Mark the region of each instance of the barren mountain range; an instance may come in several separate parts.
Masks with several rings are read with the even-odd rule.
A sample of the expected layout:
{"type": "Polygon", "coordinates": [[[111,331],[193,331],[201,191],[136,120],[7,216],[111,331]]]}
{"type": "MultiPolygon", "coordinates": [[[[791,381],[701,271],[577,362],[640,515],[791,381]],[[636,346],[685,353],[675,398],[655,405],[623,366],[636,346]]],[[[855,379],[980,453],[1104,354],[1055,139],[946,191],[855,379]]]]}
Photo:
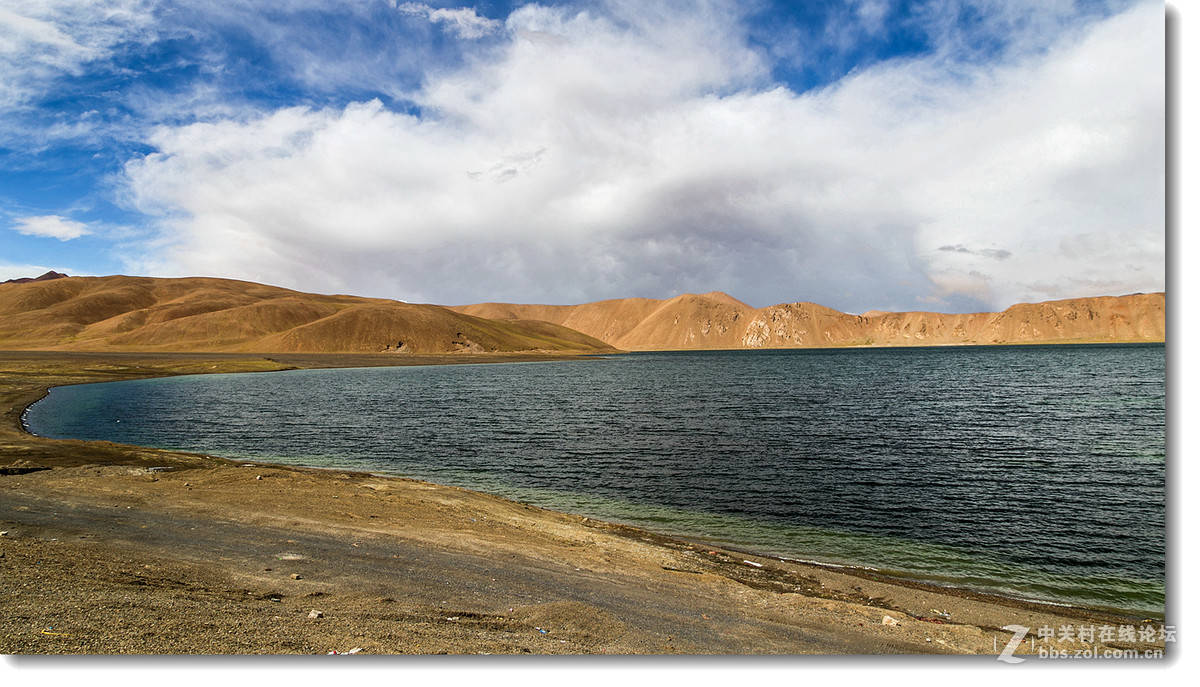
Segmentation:
{"type": "Polygon", "coordinates": [[[999,313],[946,314],[931,312],[872,312],[856,316],[804,301],[756,309],[720,291],[701,295],[685,294],[667,300],[623,299],[568,306],[522,305],[492,303],[455,307],[455,311],[493,319],[538,319],[564,325],[624,350],[736,349],[845,346],[914,346],[972,344],[1165,341],[1165,293],[1137,294],[1115,297],[1094,297],[1014,305],[999,313]]]}
{"type": "Polygon", "coordinates": [[[567,306],[488,303],[448,307],[339,295],[316,295],[248,282],[211,278],[48,277],[0,284],[0,349],[271,352],[422,353],[522,351],[597,353],[618,350],[660,350],[973,344],[1165,341],[1165,295],[1161,293],[1085,298],[1015,305],[999,313],[946,314],[926,312],[848,314],[811,303],[789,303],[756,309],[724,293],[686,294],[665,300],[630,298],[567,306]]]}

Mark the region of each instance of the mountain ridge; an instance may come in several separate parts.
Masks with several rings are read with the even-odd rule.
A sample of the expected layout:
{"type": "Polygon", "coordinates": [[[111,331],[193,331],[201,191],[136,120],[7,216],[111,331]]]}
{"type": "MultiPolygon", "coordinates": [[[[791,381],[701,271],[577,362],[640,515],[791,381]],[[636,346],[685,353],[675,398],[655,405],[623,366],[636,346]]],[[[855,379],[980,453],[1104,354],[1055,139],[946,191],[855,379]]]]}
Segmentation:
{"type": "Polygon", "coordinates": [[[576,329],[622,350],[795,348],[837,346],[885,346],[986,345],[1020,343],[1113,342],[1165,342],[1165,293],[1100,296],[1016,304],[999,312],[953,314],[919,311],[895,312],[873,311],[856,316],[809,302],[791,302],[756,309],[722,292],[707,294],[682,294],[670,299],[618,299],[571,306],[550,306],[489,303],[450,307],[460,312],[487,317],[538,317],[576,329]]]}
{"type": "Polygon", "coordinates": [[[668,299],[626,298],[571,305],[488,303],[450,307],[344,295],[312,294],[250,282],[206,277],[172,279],[116,275],[107,277],[61,277],[0,284],[0,349],[316,353],[410,353],[533,352],[600,353],[617,351],[1012,344],[1016,343],[1149,342],[1165,340],[1165,293],[1103,296],[1017,304],[997,313],[869,312],[857,316],[805,301],[755,308],[726,293],[682,294],[668,299]]]}
{"type": "Polygon", "coordinates": [[[490,320],[455,312],[438,306],[341,295],[311,294],[243,281],[201,277],[173,279],[119,276],[67,278],[0,285],[0,348],[52,350],[130,350],[292,353],[366,353],[545,352],[588,353],[613,352],[613,348],[574,330],[542,321],[490,320]]]}

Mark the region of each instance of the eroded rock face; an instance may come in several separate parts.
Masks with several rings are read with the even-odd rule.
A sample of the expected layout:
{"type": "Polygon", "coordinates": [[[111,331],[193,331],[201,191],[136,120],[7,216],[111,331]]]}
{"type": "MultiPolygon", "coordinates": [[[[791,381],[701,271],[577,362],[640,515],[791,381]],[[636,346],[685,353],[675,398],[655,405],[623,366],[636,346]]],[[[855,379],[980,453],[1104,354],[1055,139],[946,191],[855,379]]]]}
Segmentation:
{"type": "Polygon", "coordinates": [[[770,329],[768,325],[764,320],[755,318],[747,327],[745,335],[742,338],[743,345],[750,348],[756,348],[764,346],[770,340],[770,329]]]}

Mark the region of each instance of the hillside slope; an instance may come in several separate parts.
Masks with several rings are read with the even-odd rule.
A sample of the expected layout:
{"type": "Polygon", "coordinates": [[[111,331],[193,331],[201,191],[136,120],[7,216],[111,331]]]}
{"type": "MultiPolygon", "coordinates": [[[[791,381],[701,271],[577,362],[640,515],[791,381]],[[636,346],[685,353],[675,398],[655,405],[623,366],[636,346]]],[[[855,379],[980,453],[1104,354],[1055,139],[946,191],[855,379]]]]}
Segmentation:
{"type": "Polygon", "coordinates": [[[999,313],[873,312],[855,316],[811,303],[788,303],[756,309],[724,293],[686,294],[665,300],[632,298],[565,306],[488,303],[448,308],[350,296],[309,294],[255,283],[211,278],[167,279],[117,276],[109,277],[69,277],[0,284],[0,349],[274,352],[316,353],[557,351],[583,353],[624,350],[747,349],[868,345],[885,346],[969,344],[1165,341],[1165,295],[1160,293],[1074,299],[1015,305],[999,313]]]}
{"type": "Polygon", "coordinates": [[[115,276],[107,277],[70,277],[51,280],[0,284],[0,349],[272,352],[339,353],[391,352],[412,353],[555,351],[584,353],[609,351],[613,348],[577,331],[539,319],[524,321],[514,318],[491,320],[456,312],[438,306],[410,304],[380,299],[309,294],[247,282],[210,278],[167,279],[115,276]]]}
{"type": "Polygon", "coordinates": [[[624,350],[742,349],[871,345],[882,346],[1090,342],[1144,342],[1165,340],[1165,293],[1083,298],[1015,305],[999,313],[946,314],[930,312],[873,312],[862,315],[851,315],[811,303],[788,303],[756,309],[720,292],[700,295],[686,294],[667,300],[621,299],[570,306],[519,305],[490,303],[452,307],[460,313],[496,318],[536,318],[567,326],[624,350]]]}

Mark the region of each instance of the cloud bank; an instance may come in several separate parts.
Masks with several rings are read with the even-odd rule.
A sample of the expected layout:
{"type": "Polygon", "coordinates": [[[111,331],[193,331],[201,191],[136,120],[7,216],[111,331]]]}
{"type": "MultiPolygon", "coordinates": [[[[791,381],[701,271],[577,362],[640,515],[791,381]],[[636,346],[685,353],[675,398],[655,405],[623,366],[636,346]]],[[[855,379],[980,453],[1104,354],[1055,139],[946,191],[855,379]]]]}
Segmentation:
{"type": "MultiPolygon", "coordinates": [[[[613,2],[594,12],[526,4],[495,25],[471,10],[438,10],[408,2],[397,8],[444,25],[465,40],[492,33],[492,41],[455,69],[430,71],[403,113],[372,99],[333,107],[286,107],[155,129],[147,141],[155,150],[127,164],[123,181],[129,205],[155,218],[160,231],[154,249],[129,259],[133,270],[166,275],[218,274],[319,291],[341,291],[447,304],[494,300],[565,303],[628,296],[668,297],[683,291],[726,290],[755,305],[805,299],[854,313],[872,309],[983,310],[1023,301],[1164,289],[1163,6],[1147,1],[1101,21],[1066,20],[1059,4],[1028,6],[1019,22],[1010,3],[977,5],[1014,36],[1009,48],[989,60],[963,59],[948,28],[938,50],[872,64],[820,89],[797,92],[777,81],[766,53],[749,40],[735,8],[715,3],[698,11],[676,12],[670,4],[613,2]]],[[[862,2],[863,20],[882,21],[886,6],[862,2]]]]}

